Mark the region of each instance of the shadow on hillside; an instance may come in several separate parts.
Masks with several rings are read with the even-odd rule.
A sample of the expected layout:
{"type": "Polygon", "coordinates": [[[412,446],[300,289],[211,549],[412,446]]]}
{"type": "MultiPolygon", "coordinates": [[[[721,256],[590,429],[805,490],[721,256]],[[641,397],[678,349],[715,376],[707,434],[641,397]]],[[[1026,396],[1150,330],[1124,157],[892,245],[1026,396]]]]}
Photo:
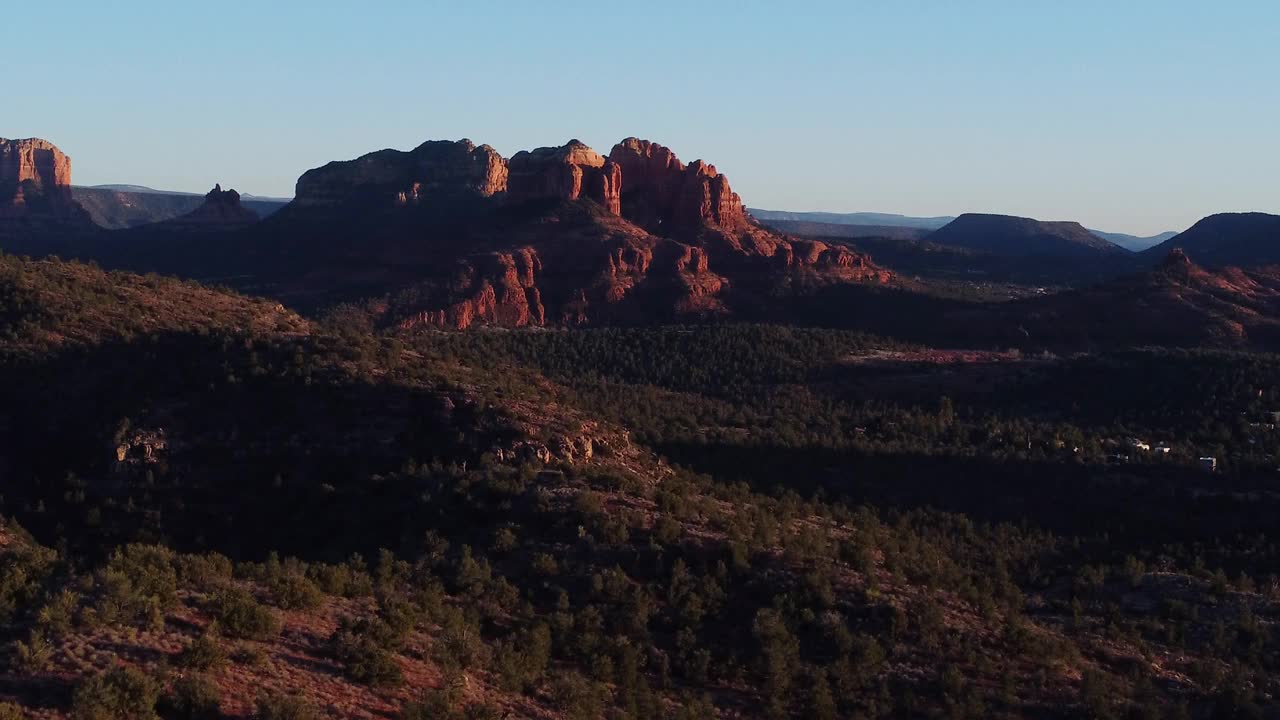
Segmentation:
{"type": "Polygon", "coordinates": [[[1272,532],[1280,501],[1274,478],[1232,478],[1181,467],[1129,465],[1117,467],[1086,466],[1072,462],[996,460],[903,453],[869,455],[857,452],[804,447],[667,444],[656,449],[670,460],[726,482],[744,480],[758,491],[792,490],[807,498],[821,492],[826,498],[901,510],[927,508],[962,513],[979,521],[1028,525],[1061,534],[1108,539],[1118,551],[1145,548],[1158,551],[1162,543],[1205,541],[1224,536],[1250,537],[1272,532]]]}
{"type": "Polygon", "coordinates": [[[416,531],[411,512],[423,493],[411,475],[392,475],[408,466],[436,462],[443,466],[469,461],[513,436],[504,417],[444,388],[388,381],[377,373],[335,369],[334,365],[381,367],[383,361],[358,348],[321,349],[308,341],[250,340],[243,337],[172,334],[61,352],[51,357],[9,362],[0,367],[0,390],[8,400],[0,411],[0,471],[5,476],[3,513],[14,515],[46,545],[61,539],[103,548],[118,541],[162,539],[183,550],[214,549],[234,557],[257,556],[269,549],[311,558],[345,559],[351,552],[398,546],[416,531]]]}

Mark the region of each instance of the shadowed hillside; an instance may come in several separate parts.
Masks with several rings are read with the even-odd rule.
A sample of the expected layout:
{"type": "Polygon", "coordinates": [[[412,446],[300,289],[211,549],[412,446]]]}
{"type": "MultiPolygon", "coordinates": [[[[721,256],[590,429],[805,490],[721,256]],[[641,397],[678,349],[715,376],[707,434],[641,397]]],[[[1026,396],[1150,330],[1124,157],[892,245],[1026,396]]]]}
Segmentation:
{"type": "Polygon", "coordinates": [[[1184,232],[1143,253],[1152,259],[1162,257],[1174,249],[1181,249],[1192,261],[1212,267],[1237,266],[1246,268],[1259,266],[1280,264],[1280,216],[1261,213],[1225,213],[1206,217],[1184,232]]]}

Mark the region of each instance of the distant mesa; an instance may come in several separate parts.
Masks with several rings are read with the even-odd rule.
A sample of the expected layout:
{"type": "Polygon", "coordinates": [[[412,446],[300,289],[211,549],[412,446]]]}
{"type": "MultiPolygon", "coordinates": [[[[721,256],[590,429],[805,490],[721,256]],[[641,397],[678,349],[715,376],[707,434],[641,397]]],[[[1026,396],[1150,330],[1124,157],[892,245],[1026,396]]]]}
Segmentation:
{"type": "Polygon", "coordinates": [[[1032,257],[1072,259],[1095,258],[1111,255],[1128,255],[1127,251],[1111,242],[1096,235],[1076,222],[1050,222],[1013,216],[971,213],[958,216],[955,220],[928,236],[931,243],[1010,257],[1032,257]]]}
{"type": "MultiPolygon", "coordinates": [[[[889,213],[865,212],[843,213],[772,210],[749,208],[750,214],[770,226],[800,235],[820,237],[919,239],[957,219],[953,216],[911,216],[889,213]]],[[[1090,228],[1090,232],[1131,252],[1140,252],[1171,238],[1179,233],[1169,231],[1150,236],[1139,236],[1130,234],[1109,232],[1090,228]]]]}
{"type": "Polygon", "coordinates": [[[857,212],[851,213],[790,211],[749,208],[750,214],[763,222],[779,221],[791,223],[813,223],[877,227],[888,227],[910,228],[925,231],[936,230],[955,220],[955,216],[942,216],[920,217],[890,213],[868,212],[857,212]]]}
{"type": "MultiPolygon", "coordinates": [[[[867,239],[883,239],[912,242],[922,240],[932,233],[931,229],[901,225],[869,225],[846,223],[777,219],[759,219],[763,224],[778,231],[802,237],[818,238],[867,239]]],[[[758,217],[755,211],[751,211],[753,217],[758,217]]]]}
{"type": "Polygon", "coordinates": [[[1238,266],[1247,268],[1280,264],[1280,215],[1256,213],[1222,213],[1203,218],[1187,230],[1146,251],[1144,255],[1156,260],[1169,254],[1171,250],[1178,248],[1194,262],[1212,267],[1238,266]]]}

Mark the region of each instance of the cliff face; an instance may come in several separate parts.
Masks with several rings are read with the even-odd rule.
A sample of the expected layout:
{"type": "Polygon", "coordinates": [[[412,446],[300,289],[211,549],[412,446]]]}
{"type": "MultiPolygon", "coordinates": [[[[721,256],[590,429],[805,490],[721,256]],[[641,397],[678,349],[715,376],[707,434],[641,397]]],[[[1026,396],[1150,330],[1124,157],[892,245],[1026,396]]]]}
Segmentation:
{"type": "Polygon", "coordinates": [[[546,324],[546,312],[542,303],[536,275],[541,269],[541,260],[533,248],[520,248],[513,251],[488,254],[460,262],[450,294],[453,299],[446,307],[420,311],[400,320],[399,325],[404,329],[420,326],[465,329],[479,322],[510,327],[521,327],[546,324]]]}
{"type": "Polygon", "coordinates": [[[71,159],[48,141],[33,138],[22,140],[10,140],[0,139],[0,186],[8,187],[27,182],[33,183],[36,188],[51,191],[61,188],[69,189],[71,184],[71,159]]]}
{"type": "Polygon", "coordinates": [[[0,218],[32,220],[67,221],[78,223],[87,223],[87,216],[72,198],[71,187],[71,159],[50,142],[41,139],[9,140],[0,138],[0,218]]]}
{"type": "Polygon", "coordinates": [[[571,201],[586,198],[596,201],[612,214],[621,214],[621,172],[619,167],[576,139],[560,147],[546,147],[518,153],[509,160],[508,195],[511,202],[518,203],[544,199],[553,199],[571,201]]]}
{"type": "Polygon", "coordinates": [[[732,190],[726,177],[716,171],[715,167],[698,160],[686,167],[671,150],[659,144],[632,137],[617,143],[608,157],[622,169],[623,216],[650,231],[666,234],[694,234],[709,226],[730,231],[743,229],[749,225],[741,199],[732,190]]]}
{"type": "Polygon", "coordinates": [[[297,183],[295,201],[300,206],[344,205],[349,204],[403,205],[420,203],[425,199],[464,195],[480,197],[488,197],[504,192],[507,186],[507,163],[494,149],[486,145],[476,146],[466,139],[458,141],[429,141],[408,152],[384,150],[368,154],[352,161],[336,161],[304,173],[297,183]]]}

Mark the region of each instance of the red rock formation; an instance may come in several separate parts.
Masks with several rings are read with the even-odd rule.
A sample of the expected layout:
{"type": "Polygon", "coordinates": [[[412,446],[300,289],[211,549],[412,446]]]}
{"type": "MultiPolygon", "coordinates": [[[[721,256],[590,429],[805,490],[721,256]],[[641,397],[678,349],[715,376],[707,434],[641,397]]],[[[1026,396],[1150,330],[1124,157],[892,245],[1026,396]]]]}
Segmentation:
{"type": "Polygon", "coordinates": [[[700,223],[706,223],[727,230],[743,229],[747,223],[741,200],[730,188],[727,177],[717,172],[714,165],[709,165],[699,160],[687,166],[677,199],[672,220],[680,227],[695,227],[700,223]]]}
{"type": "Polygon", "coordinates": [[[742,230],[750,225],[740,198],[730,187],[727,177],[717,172],[715,167],[698,160],[686,167],[671,150],[659,144],[633,137],[623,140],[611,150],[609,159],[621,167],[623,216],[652,231],[670,235],[695,234],[709,227],[730,231],[742,230]]]}
{"type": "Polygon", "coordinates": [[[71,160],[50,142],[39,139],[9,140],[0,138],[0,217],[34,217],[83,221],[88,217],[71,196],[71,160]]]}
{"type": "Polygon", "coordinates": [[[225,229],[244,226],[257,222],[259,218],[257,214],[241,205],[241,198],[239,193],[233,189],[223,191],[219,183],[206,196],[203,204],[191,212],[160,224],[164,228],[199,229],[225,229]]]}
{"type": "Polygon", "coordinates": [[[333,162],[302,174],[296,186],[296,202],[301,206],[352,204],[380,205],[417,203],[428,197],[446,197],[462,195],[488,197],[504,192],[507,185],[507,163],[493,148],[487,145],[476,146],[468,139],[457,141],[429,141],[408,152],[385,150],[367,154],[354,160],[333,162]]]}
{"type": "Polygon", "coordinates": [[[328,241],[338,258],[361,257],[384,273],[390,289],[413,287],[385,310],[388,318],[403,325],[463,329],[479,323],[507,326],[667,321],[691,315],[730,314],[741,308],[750,311],[797,288],[832,282],[886,281],[889,274],[846,248],[782,236],[752,221],[724,175],[702,160],[685,166],[667,147],[631,137],[615,146],[607,159],[580,142],[520,152],[505,162],[488,148],[463,143],[425,143],[412,153],[385,151],[311,171],[299,181],[298,204],[357,204],[362,197],[384,206],[422,203],[425,209],[458,206],[463,211],[444,216],[434,211],[401,215],[389,223],[377,212],[358,231],[339,229],[341,242],[328,241]],[[495,212],[495,203],[457,203],[458,196],[490,197],[505,191],[505,204],[524,207],[515,212],[495,212]],[[425,271],[416,280],[412,267],[425,271]]]}
{"type": "Polygon", "coordinates": [[[28,181],[34,183],[37,188],[48,190],[60,187],[69,188],[71,183],[71,171],[70,158],[49,142],[34,138],[22,140],[7,140],[0,137],[0,185],[15,185],[28,181]]]}
{"type": "Polygon", "coordinates": [[[622,174],[621,167],[611,161],[606,161],[598,173],[594,173],[590,176],[587,196],[601,204],[612,214],[621,215],[621,196],[622,174]]]}
{"type": "Polygon", "coordinates": [[[461,267],[455,295],[462,297],[443,309],[420,312],[401,321],[399,326],[406,328],[423,326],[463,330],[478,322],[511,327],[540,326],[546,323],[545,311],[536,282],[536,275],[541,269],[541,261],[536,251],[531,248],[522,248],[509,252],[495,253],[466,260],[461,267]]]}
{"type": "Polygon", "coordinates": [[[614,214],[619,214],[621,209],[621,167],[609,161],[586,145],[575,139],[560,147],[546,147],[518,153],[509,160],[508,193],[510,201],[518,203],[534,200],[555,199],[572,201],[585,197],[596,201],[614,214]]]}

